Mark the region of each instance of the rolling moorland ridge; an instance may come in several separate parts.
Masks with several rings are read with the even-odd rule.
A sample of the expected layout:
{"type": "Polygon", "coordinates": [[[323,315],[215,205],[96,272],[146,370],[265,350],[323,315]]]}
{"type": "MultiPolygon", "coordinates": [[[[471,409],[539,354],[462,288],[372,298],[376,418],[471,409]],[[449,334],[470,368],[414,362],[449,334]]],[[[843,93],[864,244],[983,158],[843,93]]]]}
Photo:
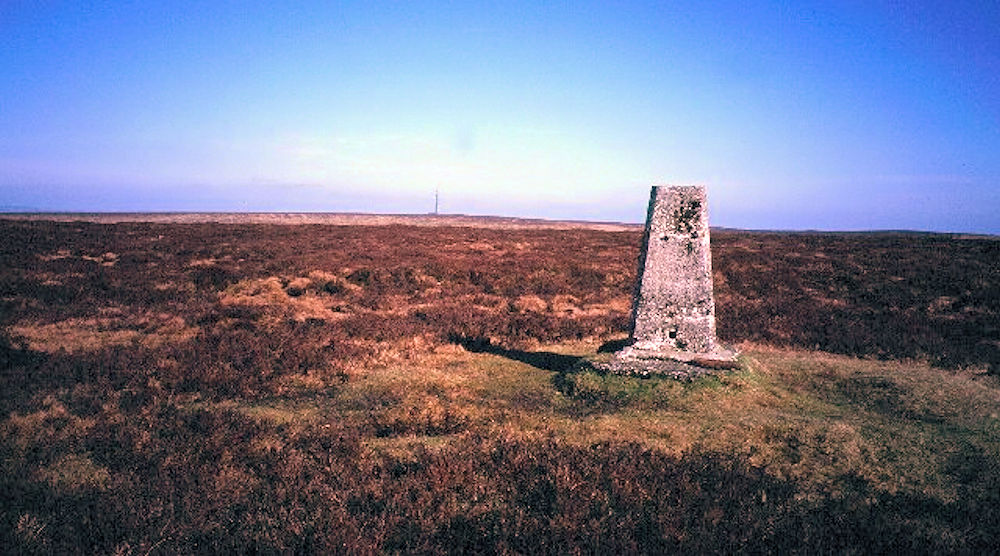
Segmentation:
{"type": "Polygon", "coordinates": [[[0,233],[0,551],[26,553],[329,552],[512,553],[623,552],[983,552],[1000,544],[1000,242],[998,238],[926,233],[797,233],[712,230],[713,273],[719,337],[742,351],[742,369],[686,382],[577,372],[577,359],[619,346],[626,335],[642,226],[468,218],[462,216],[262,215],[3,215],[0,233]]]}

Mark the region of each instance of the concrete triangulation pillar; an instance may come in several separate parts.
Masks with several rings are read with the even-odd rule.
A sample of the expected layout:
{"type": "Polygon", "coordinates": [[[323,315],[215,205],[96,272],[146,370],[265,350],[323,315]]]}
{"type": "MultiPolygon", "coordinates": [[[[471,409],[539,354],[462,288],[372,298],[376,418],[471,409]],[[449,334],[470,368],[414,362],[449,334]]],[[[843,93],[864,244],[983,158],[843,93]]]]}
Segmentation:
{"type": "Polygon", "coordinates": [[[713,368],[724,368],[736,359],[736,353],[719,345],[716,339],[715,312],[706,188],[702,186],[654,186],[651,192],[634,296],[630,345],[617,354],[618,362],[610,370],[640,374],[661,373],[684,375],[684,366],[656,363],[670,360],[713,368]]]}
{"type": "Polygon", "coordinates": [[[707,353],[716,350],[715,319],[710,242],[706,192],[704,186],[653,186],[651,193],[639,264],[637,284],[634,295],[631,340],[635,349],[683,351],[707,353]]]}

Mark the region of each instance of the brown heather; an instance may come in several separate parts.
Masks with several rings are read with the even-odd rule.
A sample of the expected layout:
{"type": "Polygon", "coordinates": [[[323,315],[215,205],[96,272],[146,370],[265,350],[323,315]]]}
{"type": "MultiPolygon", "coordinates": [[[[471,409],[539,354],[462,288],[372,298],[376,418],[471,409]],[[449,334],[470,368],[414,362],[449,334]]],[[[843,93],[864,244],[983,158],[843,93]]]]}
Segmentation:
{"type": "Polygon", "coordinates": [[[625,335],[640,232],[466,227],[0,222],[0,553],[141,553],[246,552],[365,553],[986,552],[1000,545],[1000,383],[1000,241],[925,234],[792,234],[713,231],[713,251],[719,336],[743,350],[742,369],[685,383],[574,372],[577,358],[625,335]]]}

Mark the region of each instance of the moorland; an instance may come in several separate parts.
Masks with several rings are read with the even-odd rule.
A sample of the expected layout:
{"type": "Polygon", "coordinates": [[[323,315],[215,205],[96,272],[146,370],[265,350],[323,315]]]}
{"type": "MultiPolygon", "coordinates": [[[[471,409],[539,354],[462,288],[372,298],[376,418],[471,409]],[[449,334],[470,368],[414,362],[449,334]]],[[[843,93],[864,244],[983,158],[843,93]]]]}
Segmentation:
{"type": "Polygon", "coordinates": [[[409,553],[824,552],[984,552],[1000,541],[1000,239],[935,234],[712,231],[718,335],[742,350],[741,369],[686,382],[614,376],[576,370],[579,358],[620,343],[626,335],[641,229],[626,227],[407,224],[405,220],[377,225],[0,220],[0,552],[160,554],[203,552],[409,553]]]}

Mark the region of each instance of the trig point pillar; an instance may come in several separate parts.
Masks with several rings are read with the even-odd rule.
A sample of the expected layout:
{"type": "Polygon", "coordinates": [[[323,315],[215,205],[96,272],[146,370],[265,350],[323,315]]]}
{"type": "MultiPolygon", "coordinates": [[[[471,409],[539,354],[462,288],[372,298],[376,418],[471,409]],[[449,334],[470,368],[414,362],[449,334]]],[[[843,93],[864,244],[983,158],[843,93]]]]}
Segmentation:
{"type": "Polygon", "coordinates": [[[634,348],[640,350],[710,353],[716,349],[715,328],[715,314],[706,190],[704,186],[653,186],[651,193],[641,251],[636,289],[634,294],[631,339],[634,348]]]}
{"type": "Polygon", "coordinates": [[[630,346],[619,352],[609,370],[634,374],[669,374],[679,377],[697,376],[699,368],[726,368],[735,366],[736,353],[721,347],[716,340],[715,312],[706,188],[702,186],[654,186],[651,192],[639,263],[637,284],[634,294],[630,346]]]}

